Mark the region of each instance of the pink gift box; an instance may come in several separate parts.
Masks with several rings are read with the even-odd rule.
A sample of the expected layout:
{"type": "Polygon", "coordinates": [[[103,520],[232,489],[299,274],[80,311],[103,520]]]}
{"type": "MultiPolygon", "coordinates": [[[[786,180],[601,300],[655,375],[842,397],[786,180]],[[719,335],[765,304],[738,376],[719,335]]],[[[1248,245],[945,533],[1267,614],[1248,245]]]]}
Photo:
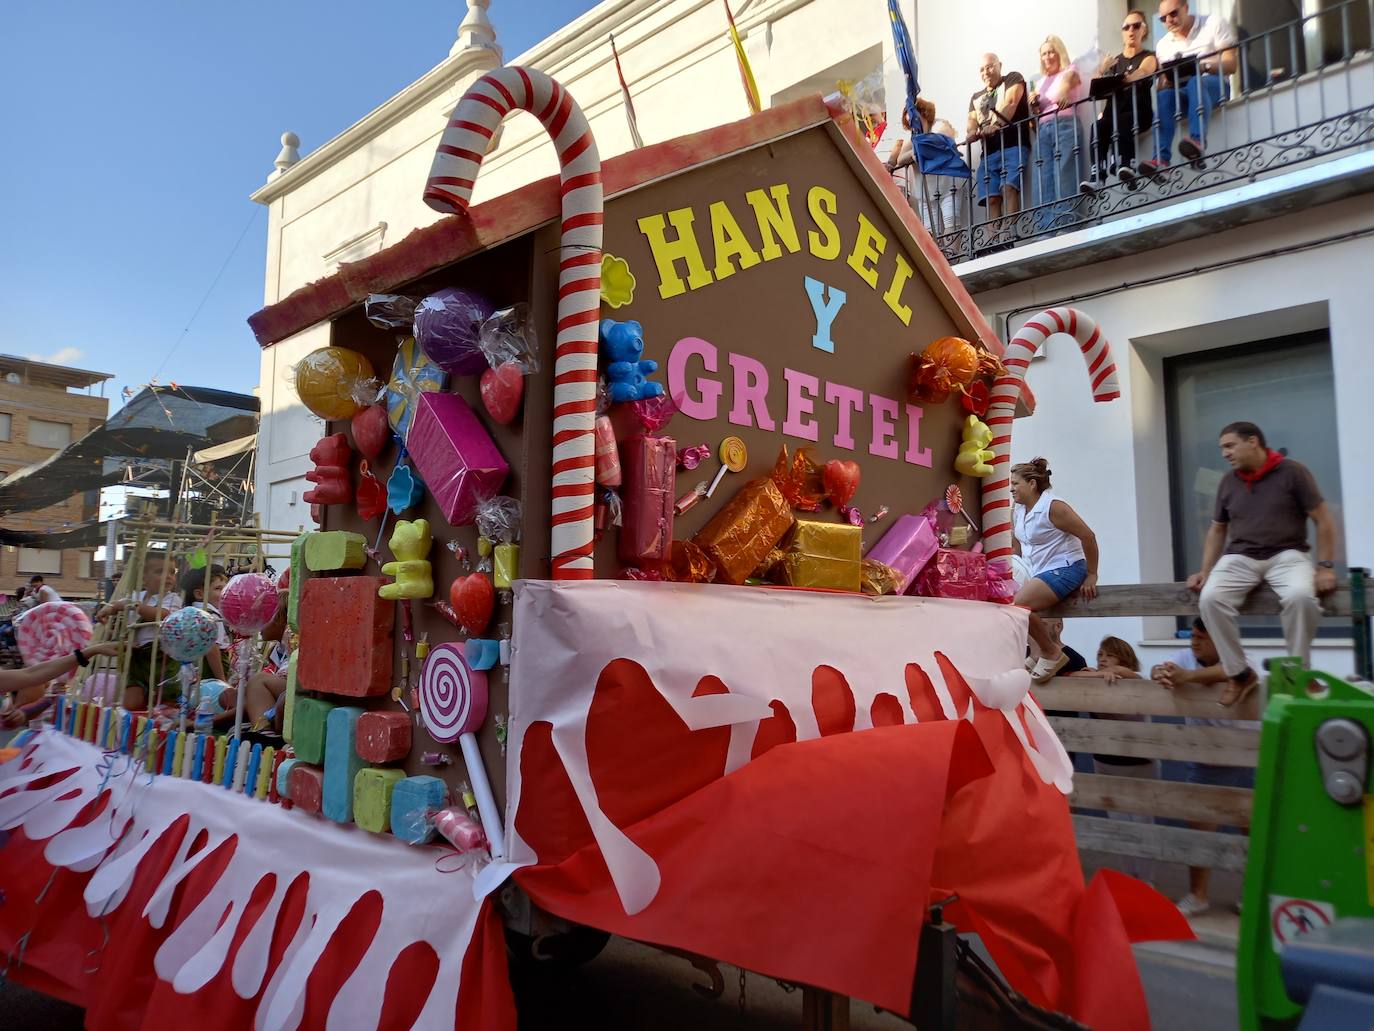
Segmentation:
{"type": "Polygon", "coordinates": [[[473,523],[477,501],[498,493],[509,473],[509,467],[485,428],[465,400],[458,395],[438,392],[421,392],[417,399],[415,412],[406,445],[428,489],[449,523],[455,527],[473,523]]]}
{"type": "Polygon", "coordinates": [[[675,503],[676,443],[671,437],[639,436],[624,442],[621,448],[623,514],[618,543],[618,555],[623,562],[634,564],[649,561],[666,561],[671,555],[675,503]]]}
{"type": "Polygon", "coordinates": [[[982,601],[988,601],[987,557],[984,553],[941,548],[917,579],[917,593],[924,596],[982,601]]]}
{"type": "Polygon", "coordinates": [[[883,536],[870,550],[864,558],[884,564],[901,575],[896,593],[904,594],[918,575],[936,554],[939,549],[939,544],[929,521],[924,516],[905,514],[898,518],[883,536]]]}

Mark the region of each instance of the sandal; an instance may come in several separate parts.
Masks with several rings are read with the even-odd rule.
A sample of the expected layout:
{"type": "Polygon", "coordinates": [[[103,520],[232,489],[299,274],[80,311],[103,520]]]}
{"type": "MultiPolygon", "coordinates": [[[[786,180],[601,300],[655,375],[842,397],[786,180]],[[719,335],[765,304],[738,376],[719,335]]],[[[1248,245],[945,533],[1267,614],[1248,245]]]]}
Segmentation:
{"type": "Polygon", "coordinates": [[[1069,661],[1067,653],[1062,651],[1060,657],[1054,661],[1042,656],[1030,671],[1032,679],[1036,684],[1044,684],[1055,676],[1069,661]]]}
{"type": "Polygon", "coordinates": [[[1236,706],[1249,697],[1259,685],[1259,678],[1253,669],[1247,667],[1244,671],[1230,679],[1218,703],[1221,707],[1230,708],[1236,706]]]}

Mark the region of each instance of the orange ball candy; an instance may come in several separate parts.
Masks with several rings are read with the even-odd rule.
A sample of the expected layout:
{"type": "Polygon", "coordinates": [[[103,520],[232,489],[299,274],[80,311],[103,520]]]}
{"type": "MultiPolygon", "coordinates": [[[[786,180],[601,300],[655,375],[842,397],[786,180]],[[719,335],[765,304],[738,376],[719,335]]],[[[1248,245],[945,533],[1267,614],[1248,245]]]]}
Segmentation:
{"type": "Polygon", "coordinates": [[[975,347],[966,339],[951,336],[939,338],[930,344],[918,355],[912,354],[913,366],[910,388],[911,397],[918,402],[937,404],[947,401],[951,393],[967,386],[979,372],[979,355],[975,347]]]}

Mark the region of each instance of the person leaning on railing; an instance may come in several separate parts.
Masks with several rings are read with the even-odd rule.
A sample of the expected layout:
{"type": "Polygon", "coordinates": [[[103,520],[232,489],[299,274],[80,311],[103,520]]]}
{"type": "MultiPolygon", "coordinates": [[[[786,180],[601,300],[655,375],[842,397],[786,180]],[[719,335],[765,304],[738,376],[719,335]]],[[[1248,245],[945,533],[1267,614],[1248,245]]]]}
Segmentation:
{"type": "Polygon", "coordinates": [[[1025,79],[1019,72],[1003,72],[1001,61],[994,53],[983,54],[979,70],[984,87],[972,95],[969,105],[966,135],[966,143],[983,142],[983,153],[977,172],[977,204],[986,207],[989,220],[1020,211],[1022,181],[1029,141],[1029,109],[1025,79]]]}
{"type": "Polygon", "coordinates": [[[1060,36],[1048,35],[1040,47],[1039,57],[1044,78],[1030,94],[1029,103],[1037,118],[1035,153],[1036,204],[1040,206],[1036,214],[1037,230],[1042,232],[1054,228],[1056,221],[1064,221],[1073,206],[1051,203],[1075,195],[1080,177],[1077,105],[1086,95],[1081,75],[1070,61],[1066,46],[1060,36]]]}
{"type": "Polygon", "coordinates": [[[1178,142],[1179,155],[1190,162],[1198,162],[1204,153],[1206,128],[1211,109],[1220,104],[1228,92],[1224,76],[1234,72],[1237,62],[1235,30],[1226,20],[1216,15],[1192,15],[1187,0],[1160,0],[1159,19],[1169,30],[1157,45],[1156,55],[1160,65],[1157,87],[1159,121],[1154,158],[1143,163],[1143,170],[1153,175],[1170,164],[1180,102],[1187,112],[1189,135],[1178,142]]]}
{"type": "MultiPolygon", "coordinates": [[[[898,181],[909,202],[917,211],[923,223],[931,233],[938,236],[958,227],[959,180],[949,175],[924,173],[916,161],[912,146],[910,117],[904,109],[901,119],[905,134],[894,143],[886,162],[886,167],[894,176],[901,172],[898,181]]],[[[935,104],[924,97],[917,97],[915,104],[921,124],[919,132],[923,134],[936,133],[955,139],[955,131],[948,121],[936,118],[935,104]]]]}
{"type": "Polygon", "coordinates": [[[1098,76],[1119,79],[1120,87],[1110,94],[1095,125],[1093,149],[1095,161],[1088,178],[1080,184],[1080,191],[1089,195],[1105,185],[1113,173],[1128,185],[1135,179],[1136,136],[1148,128],[1153,119],[1152,80],[1158,66],[1156,54],[1143,46],[1149,38],[1147,17],[1141,10],[1131,9],[1121,24],[1123,43],[1121,53],[1105,57],[1098,70],[1098,76]]]}

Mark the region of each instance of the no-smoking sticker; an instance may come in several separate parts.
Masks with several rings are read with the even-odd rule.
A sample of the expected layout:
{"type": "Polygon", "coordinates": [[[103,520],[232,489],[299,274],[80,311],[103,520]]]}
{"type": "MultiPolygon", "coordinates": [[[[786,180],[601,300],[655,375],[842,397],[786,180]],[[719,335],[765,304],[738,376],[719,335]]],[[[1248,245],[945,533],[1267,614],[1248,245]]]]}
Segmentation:
{"type": "Polygon", "coordinates": [[[1273,895],[1270,899],[1272,943],[1276,951],[1283,945],[1291,943],[1305,934],[1331,924],[1335,917],[1334,907],[1328,903],[1317,901],[1273,895]]]}

